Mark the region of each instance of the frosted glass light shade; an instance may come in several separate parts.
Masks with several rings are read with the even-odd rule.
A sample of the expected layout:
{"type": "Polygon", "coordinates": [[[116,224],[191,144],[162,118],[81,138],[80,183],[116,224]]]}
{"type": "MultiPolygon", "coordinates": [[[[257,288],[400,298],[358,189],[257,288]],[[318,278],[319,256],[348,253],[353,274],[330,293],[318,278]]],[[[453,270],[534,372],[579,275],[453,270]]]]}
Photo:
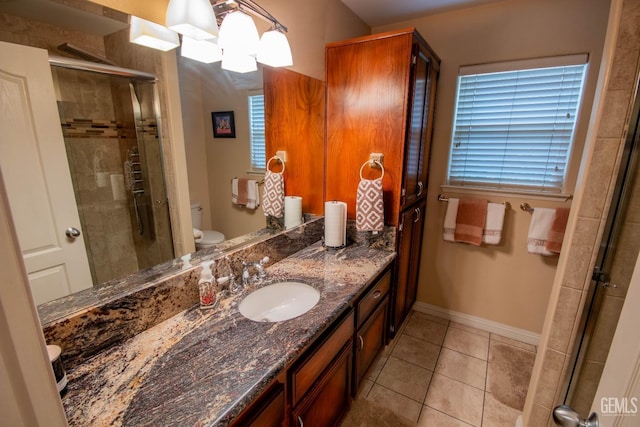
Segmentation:
{"type": "Polygon", "coordinates": [[[257,29],[252,18],[239,10],[226,15],[220,27],[218,44],[225,52],[236,56],[256,55],[258,50],[259,38],[257,29]]]}
{"type": "Polygon", "coordinates": [[[180,45],[179,37],[177,33],[161,25],[140,18],[132,15],[130,19],[130,42],[160,50],[167,51],[175,48],[180,45]]]}
{"type": "Polygon", "coordinates": [[[182,40],[181,53],[182,56],[205,63],[211,63],[223,60],[222,59],[222,51],[218,45],[212,40],[196,40],[186,36],[183,36],[182,40]]]}
{"type": "Polygon", "coordinates": [[[225,49],[222,59],[221,68],[230,71],[241,73],[245,73],[255,71],[257,70],[257,65],[255,57],[247,55],[236,55],[228,54],[225,49]]]}
{"type": "Polygon", "coordinates": [[[293,66],[291,50],[286,35],[277,30],[270,30],[263,34],[260,40],[257,58],[257,62],[274,67],[293,66]]]}
{"type": "Polygon", "coordinates": [[[166,17],[166,26],[179,33],[197,40],[202,40],[216,38],[218,35],[218,28],[212,7],[208,0],[171,0],[167,8],[166,17]]]}

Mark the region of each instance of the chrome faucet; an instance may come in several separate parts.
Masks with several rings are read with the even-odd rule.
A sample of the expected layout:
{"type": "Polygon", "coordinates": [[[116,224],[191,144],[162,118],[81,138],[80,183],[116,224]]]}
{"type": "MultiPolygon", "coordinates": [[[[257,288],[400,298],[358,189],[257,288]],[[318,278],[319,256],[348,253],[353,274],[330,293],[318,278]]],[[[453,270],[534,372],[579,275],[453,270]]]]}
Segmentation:
{"type": "Polygon", "coordinates": [[[266,256],[259,261],[253,262],[242,262],[242,282],[243,286],[247,286],[261,282],[267,275],[266,271],[264,270],[265,264],[269,262],[270,258],[266,256]],[[250,274],[250,270],[252,267],[255,269],[256,273],[253,275],[250,274]]]}

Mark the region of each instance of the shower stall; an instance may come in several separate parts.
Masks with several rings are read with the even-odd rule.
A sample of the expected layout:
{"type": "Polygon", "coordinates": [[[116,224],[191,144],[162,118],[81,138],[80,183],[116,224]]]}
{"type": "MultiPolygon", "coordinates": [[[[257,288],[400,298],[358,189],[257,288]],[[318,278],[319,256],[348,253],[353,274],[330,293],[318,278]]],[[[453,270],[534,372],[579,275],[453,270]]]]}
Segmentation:
{"type": "Polygon", "coordinates": [[[173,244],[163,166],[160,126],[158,122],[159,110],[155,77],[149,74],[67,58],[51,58],[50,61],[64,141],[92,277],[94,285],[120,278],[137,271],[174,258],[173,244]]]}

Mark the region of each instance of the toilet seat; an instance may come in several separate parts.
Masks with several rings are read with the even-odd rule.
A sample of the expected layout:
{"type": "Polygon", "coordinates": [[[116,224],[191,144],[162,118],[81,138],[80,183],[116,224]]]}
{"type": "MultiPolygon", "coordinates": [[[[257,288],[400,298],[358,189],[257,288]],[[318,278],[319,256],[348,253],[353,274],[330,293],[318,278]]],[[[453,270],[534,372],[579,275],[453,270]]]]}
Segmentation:
{"type": "Polygon", "coordinates": [[[205,247],[214,245],[223,242],[225,238],[224,234],[214,230],[202,230],[203,234],[202,239],[195,244],[198,246],[205,247]]]}

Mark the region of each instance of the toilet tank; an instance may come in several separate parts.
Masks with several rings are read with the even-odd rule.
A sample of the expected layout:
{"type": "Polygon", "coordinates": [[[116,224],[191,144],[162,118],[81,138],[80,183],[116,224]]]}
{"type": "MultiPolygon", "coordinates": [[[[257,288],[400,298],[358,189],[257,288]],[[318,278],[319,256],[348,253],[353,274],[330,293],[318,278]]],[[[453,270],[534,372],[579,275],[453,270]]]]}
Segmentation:
{"type": "Polygon", "coordinates": [[[202,222],[202,212],[201,203],[199,202],[192,202],[191,205],[192,227],[194,228],[201,229],[202,222]]]}

